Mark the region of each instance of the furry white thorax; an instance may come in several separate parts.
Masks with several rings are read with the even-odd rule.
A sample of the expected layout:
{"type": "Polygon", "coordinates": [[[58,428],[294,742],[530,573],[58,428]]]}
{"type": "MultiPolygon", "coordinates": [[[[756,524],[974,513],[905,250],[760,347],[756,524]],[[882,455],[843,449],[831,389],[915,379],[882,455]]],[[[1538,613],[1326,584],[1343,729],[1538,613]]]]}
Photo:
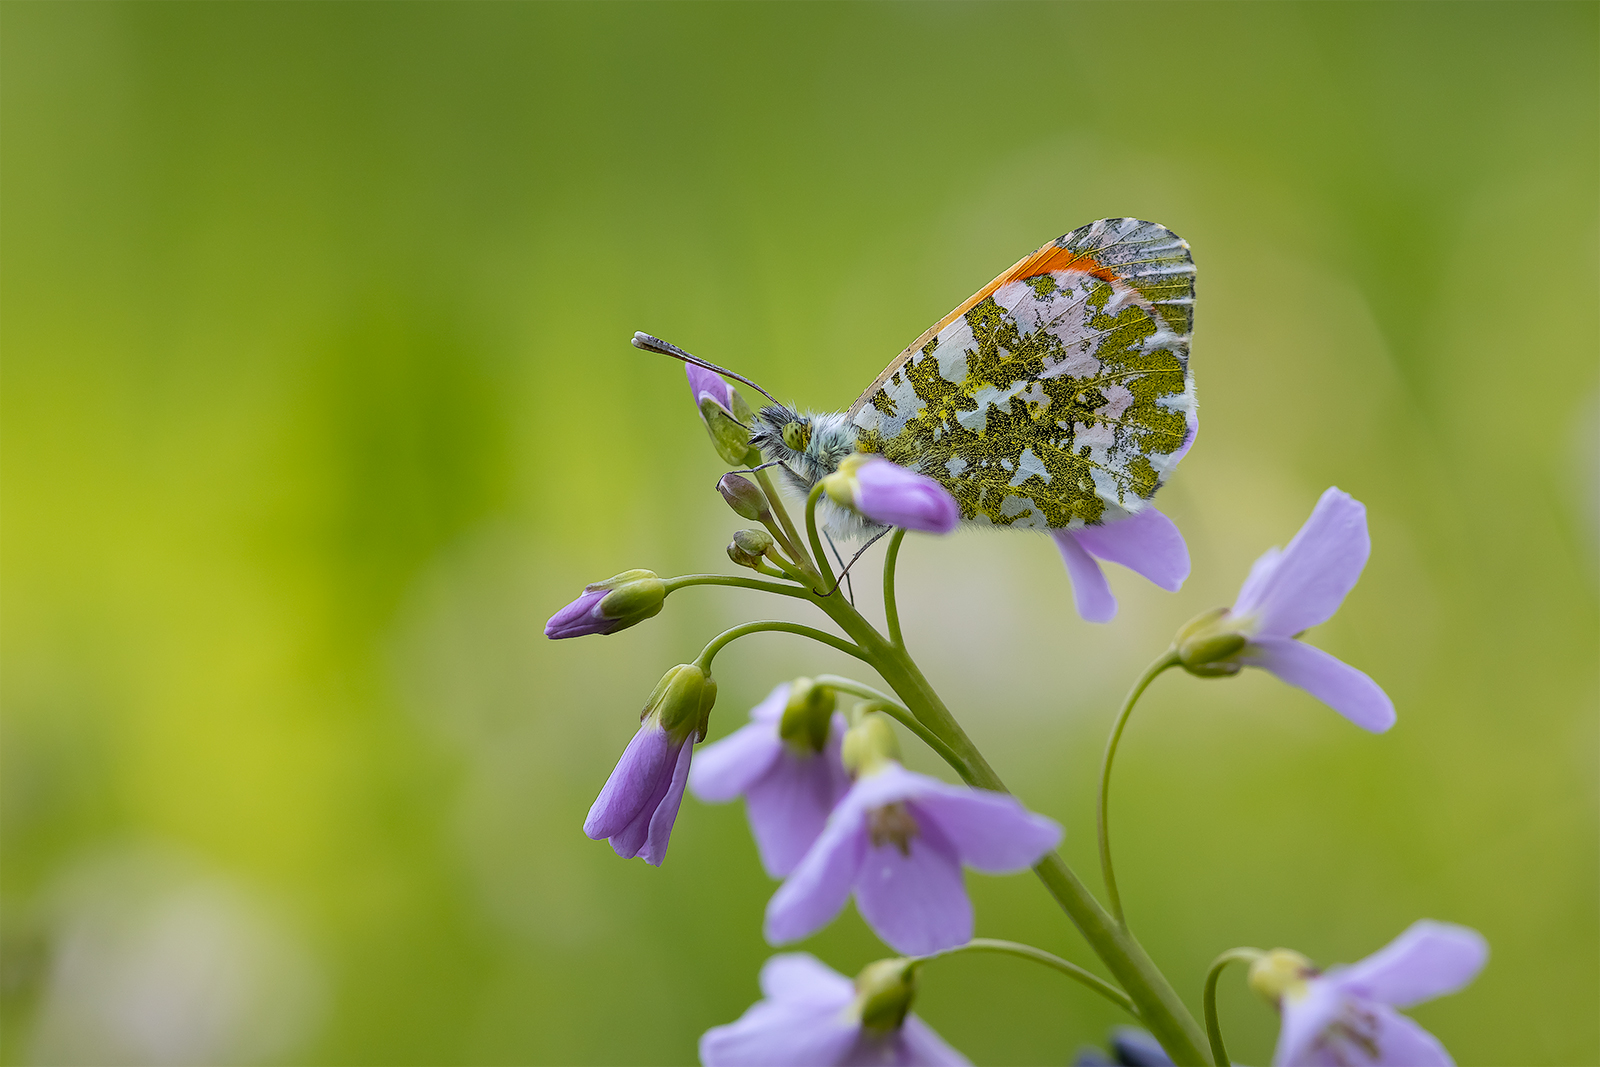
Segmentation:
{"type": "MultiPolygon", "coordinates": [[[[835,472],[841,462],[855,450],[859,430],[844,412],[800,412],[775,404],[764,407],[755,417],[750,441],[761,451],[766,462],[778,464],[788,486],[804,498],[822,478],[835,472]],[[803,447],[794,449],[785,439],[787,429],[790,440],[798,439],[803,447]]],[[[836,505],[824,495],[818,505],[819,520],[834,536],[853,539],[877,534],[882,527],[865,519],[855,512],[836,505]]]]}

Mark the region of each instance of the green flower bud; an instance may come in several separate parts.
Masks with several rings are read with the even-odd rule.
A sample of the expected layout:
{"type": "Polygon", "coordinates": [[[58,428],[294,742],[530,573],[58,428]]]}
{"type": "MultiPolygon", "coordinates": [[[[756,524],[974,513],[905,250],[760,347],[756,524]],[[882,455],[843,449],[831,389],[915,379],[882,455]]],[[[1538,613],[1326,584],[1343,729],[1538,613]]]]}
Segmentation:
{"type": "Polygon", "coordinates": [[[733,511],[747,520],[760,521],[771,518],[767,497],[755,483],[739,475],[730,473],[724,475],[717,485],[718,490],[733,511]]]}
{"type": "Polygon", "coordinates": [[[659,613],[668,591],[665,582],[652,572],[645,570],[629,570],[598,583],[589,584],[580,597],[560,610],[546,623],[545,636],[558,639],[594,634],[611,634],[635,625],[659,613]]]}
{"type": "Polygon", "coordinates": [[[821,752],[826,744],[832,716],[837,700],[835,692],[828,687],[818,685],[809,678],[801,677],[791,684],[789,698],[780,720],[779,735],[794,748],[810,753],[821,752]]]}
{"type": "Polygon", "coordinates": [[[873,1030],[892,1031],[900,1027],[909,1011],[916,992],[916,970],[912,960],[903,957],[876,961],[864,968],[854,980],[856,992],[855,1006],[859,1010],[862,1026],[873,1030]]]}
{"type": "Polygon", "coordinates": [[[717,687],[713,679],[695,664],[680,664],[670,669],[656,685],[641,715],[641,722],[652,717],[656,718],[662,728],[677,741],[693,733],[697,741],[705,738],[710,713],[715,701],[717,687]]]}
{"type": "Polygon", "coordinates": [[[763,559],[776,553],[775,541],[767,531],[757,528],[736,531],[732,542],[726,547],[729,558],[736,564],[754,569],[763,559]]]}
{"type": "Polygon", "coordinates": [[[1317,975],[1318,971],[1305,956],[1288,949],[1278,948],[1268,952],[1250,966],[1248,978],[1249,987],[1275,1007],[1280,1005],[1284,995],[1298,996],[1305,990],[1306,980],[1317,975]]]}
{"type": "Polygon", "coordinates": [[[1247,643],[1248,637],[1239,630],[1238,622],[1226,608],[1219,608],[1196,617],[1180,629],[1174,641],[1180,663],[1190,673],[1203,677],[1221,677],[1236,674],[1242,666],[1234,657],[1247,643]]]}
{"type": "Polygon", "coordinates": [[[854,778],[875,769],[886,760],[900,761],[901,750],[889,716],[881,712],[869,712],[847,731],[843,740],[842,751],[842,763],[854,778]]]}

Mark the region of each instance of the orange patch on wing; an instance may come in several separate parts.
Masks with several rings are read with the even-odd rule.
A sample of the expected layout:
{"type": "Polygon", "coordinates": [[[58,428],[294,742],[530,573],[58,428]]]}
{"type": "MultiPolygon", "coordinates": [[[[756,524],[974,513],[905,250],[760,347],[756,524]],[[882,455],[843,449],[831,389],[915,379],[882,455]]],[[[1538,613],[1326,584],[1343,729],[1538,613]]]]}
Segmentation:
{"type": "Polygon", "coordinates": [[[1075,271],[1088,274],[1107,282],[1117,280],[1117,273],[1111,268],[1105,267],[1088,252],[1076,252],[1051,242],[1020,260],[977,292],[942,319],[929,331],[929,335],[936,334],[952,321],[963,315],[978,303],[992,295],[999,287],[1011,281],[1022,280],[1055,271],[1075,271]]]}

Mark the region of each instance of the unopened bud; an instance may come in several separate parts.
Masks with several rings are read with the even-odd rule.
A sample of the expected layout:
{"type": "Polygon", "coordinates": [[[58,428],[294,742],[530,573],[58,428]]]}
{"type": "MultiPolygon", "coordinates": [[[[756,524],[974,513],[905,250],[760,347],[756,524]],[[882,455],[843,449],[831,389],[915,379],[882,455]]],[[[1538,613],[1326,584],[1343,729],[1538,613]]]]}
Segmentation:
{"type": "Polygon", "coordinates": [[[888,760],[899,761],[901,757],[900,747],[889,717],[881,712],[869,712],[845,733],[842,748],[842,762],[852,776],[857,777],[870,772],[888,760]]]}
{"type": "Polygon", "coordinates": [[[1219,608],[1196,617],[1182,627],[1174,639],[1174,643],[1180,663],[1190,673],[1203,677],[1218,677],[1236,674],[1242,666],[1234,657],[1247,643],[1248,637],[1239,630],[1238,622],[1226,608],[1219,608]]]}
{"type": "Polygon", "coordinates": [[[709,714],[715,701],[717,687],[715,681],[696,664],[680,664],[670,669],[656,685],[641,715],[641,721],[654,717],[663,729],[677,741],[694,734],[696,740],[703,740],[708,726],[709,714]]]}
{"type": "Polygon", "coordinates": [[[545,628],[546,636],[559,639],[596,633],[610,634],[637,624],[660,613],[668,590],[664,581],[651,571],[638,569],[623,572],[604,581],[588,585],[581,596],[550,619],[545,628]]]}
{"type": "Polygon", "coordinates": [[[788,700],[780,720],[779,733],[781,738],[796,748],[811,752],[821,752],[826,744],[837,699],[834,691],[826,686],[817,685],[811,678],[798,678],[791,684],[788,700]]]}
{"type": "Polygon", "coordinates": [[[747,520],[758,520],[771,517],[766,496],[756,484],[737,474],[730,473],[724,475],[717,485],[718,491],[734,512],[747,520]]]}
{"type": "Polygon", "coordinates": [[[771,535],[762,529],[754,528],[737,531],[727,549],[728,556],[736,564],[754,569],[765,559],[776,552],[775,543],[771,535]]]}
{"type": "Polygon", "coordinates": [[[1299,996],[1305,989],[1307,979],[1319,973],[1309,959],[1299,953],[1278,947],[1266,953],[1250,965],[1248,980],[1250,988],[1274,1006],[1279,1006],[1284,996],[1299,996]]]}
{"type": "Polygon", "coordinates": [[[856,994],[855,1005],[859,1010],[862,1026],[869,1029],[887,1031],[899,1029],[909,1011],[916,991],[916,971],[912,960],[903,957],[876,961],[864,968],[854,980],[856,994]]]}

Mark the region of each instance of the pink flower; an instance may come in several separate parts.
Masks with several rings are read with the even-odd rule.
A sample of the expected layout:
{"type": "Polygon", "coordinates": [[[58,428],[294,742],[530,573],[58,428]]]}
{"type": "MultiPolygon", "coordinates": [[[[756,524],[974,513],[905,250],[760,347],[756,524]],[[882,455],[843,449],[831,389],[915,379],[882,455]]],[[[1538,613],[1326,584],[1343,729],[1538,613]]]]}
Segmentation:
{"type": "Polygon", "coordinates": [[[973,936],[973,911],[962,880],[962,864],[987,873],[1011,873],[1031,867],[1059,842],[1063,831],[1054,821],[1027,811],[1015,798],[1007,794],[950,785],[906,770],[893,760],[883,760],[861,775],[830,815],[823,832],[768,904],[764,933],[776,945],[808,936],[832,921],[853,892],[860,915],[885,942],[901,953],[922,955],[963,944],[973,936]]]}
{"type": "Polygon", "coordinates": [[[781,878],[791,873],[822,831],[830,812],[849,787],[850,781],[840,759],[840,743],[846,728],[843,714],[833,712],[821,751],[785,740],[780,734],[781,720],[793,686],[783,682],[750,711],[751,722],[720,741],[704,747],[696,759],[689,778],[689,788],[700,800],[717,804],[745,795],[748,819],[766,873],[781,878]]]}
{"type": "Polygon", "coordinates": [[[891,988],[874,997],[873,973],[910,961],[886,961],[870,966],[855,983],[805,953],[788,953],[771,957],[761,969],[760,984],[764,999],[751,1007],[735,1022],[706,1031],[699,1044],[699,1056],[704,1067],[831,1067],[857,1064],[890,1067],[964,1067],[970,1062],[909,1011],[910,986],[896,998],[891,988]]]}
{"type": "Polygon", "coordinates": [[[655,867],[663,862],[690,768],[695,740],[704,735],[705,725],[715,699],[716,683],[693,664],[681,664],[671,669],[659,682],[644,711],[641,724],[591,808],[583,827],[590,839],[608,839],[617,854],[625,858],[639,857],[655,867]]]}
{"type": "Polygon", "coordinates": [[[1184,540],[1172,521],[1150,505],[1140,512],[1094,526],[1051,531],[1071,578],[1075,605],[1081,617],[1089,622],[1108,622],[1116,616],[1117,603],[1097,559],[1117,563],[1137,572],[1168,592],[1176,592],[1190,573],[1190,560],[1184,540]]]}
{"type": "Polygon", "coordinates": [[[1356,964],[1287,977],[1279,997],[1283,1021],[1273,1061],[1275,1067],[1449,1067],[1454,1061],[1435,1037],[1396,1010],[1459,991],[1475,977],[1487,961],[1487,944],[1479,933],[1463,926],[1423,920],[1412,925],[1388,946],[1356,964]]]}
{"type": "Polygon", "coordinates": [[[1270,549],[1256,561],[1232,608],[1191,622],[1179,635],[1179,654],[1184,666],[1199,673],[1228,674],[1246,665],[1266,669],[1287,683],[1303,689],[1361,727],[1377,733],[1390,729],[1396,718],[1392,701],[1369,676],[1315,647],[1298,640],[1298,635],[1332,617],[1358,579],[1371,551],[1364,506],[1334,486],[1323,492],[1311,515],[1284,550],[1270,549]]]}
{"type": "Polygon", "coordinates": [[[830,499],[855,510],[869,519],[884,525],[942,534],[951,532],[960,523],[960,509],[953,497],[934,480],[879,456],[854,453],[841,462],[836,472],[822,481],[830,499]]]}

